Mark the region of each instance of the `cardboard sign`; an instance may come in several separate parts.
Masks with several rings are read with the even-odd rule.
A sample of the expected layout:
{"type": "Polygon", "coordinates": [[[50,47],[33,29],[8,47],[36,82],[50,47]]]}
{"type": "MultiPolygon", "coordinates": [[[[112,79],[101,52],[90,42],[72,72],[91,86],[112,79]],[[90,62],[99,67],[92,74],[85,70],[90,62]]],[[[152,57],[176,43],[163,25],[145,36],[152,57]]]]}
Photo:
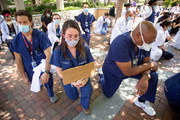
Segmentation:
{"type": "Polygon", "coordinates": [[[95,73],[94,62],[90,62],[92,63],[85,64],[87,65],[79,66],[65,70],[62,72],[62,76],[64,85],[66,85],[79,80],[83,78],[87,78],[91,76],[95,75],[95,73]]]}

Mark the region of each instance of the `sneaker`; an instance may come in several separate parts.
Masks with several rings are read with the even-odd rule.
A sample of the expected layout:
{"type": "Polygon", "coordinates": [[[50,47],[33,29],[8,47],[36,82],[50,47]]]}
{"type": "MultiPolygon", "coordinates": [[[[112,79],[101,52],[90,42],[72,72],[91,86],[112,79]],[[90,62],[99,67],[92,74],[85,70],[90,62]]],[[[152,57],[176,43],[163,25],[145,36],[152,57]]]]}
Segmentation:
{"type": "Polygon", "coordinates": [[[85,115],[89,115],[90,113],[90,108],[86,109],[83,108],[83,111],[85,115]]]}
{"type": "Polygon", "coordinates": [[[146,113],[150,116],[154,116],[156,113],[154,109],[152,107],[152,105],[151,107],[147,101],[146,100],[144,104],[144,102],[139,102],[138,99],[137,99],[134,104],[139,107],[143,109],[145,113],[146,113]]]}
{"type": "Polygon", "coordinates": [[[53,103],[57,102],[58,98],[56,94],[54,92],[54,96],[52,97],[50,97],[50,101],[53,103]]]}

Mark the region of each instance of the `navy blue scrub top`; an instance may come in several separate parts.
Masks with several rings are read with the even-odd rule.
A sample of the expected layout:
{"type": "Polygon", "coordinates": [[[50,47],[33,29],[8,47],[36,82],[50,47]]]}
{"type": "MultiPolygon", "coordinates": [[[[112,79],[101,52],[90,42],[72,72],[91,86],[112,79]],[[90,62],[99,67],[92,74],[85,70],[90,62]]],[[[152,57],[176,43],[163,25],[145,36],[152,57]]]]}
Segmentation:
{"type": "Polygon", "coordinates": [[[149,57],[151,53],[144,50],[139,49],[137,52],[138,53],[136,56],[136,53],[134,45],[132,40],[129,34],[129,32],[127,32],[115,38],[111,45],[107,56],[106,57],[105,61],[103,65],[104,70],[109,73],[110,73],[109,77],[111,77],[115,79],[124,79],[128,77],[123,74],[115,62],[127,62],[131,61],[133,67],[133,60],[137,58],[136,57],[138,58],[138,62],[137,65],[139,65],[143,63],[144,57],[149,57]],[[113,76],[110,76],[111,75],[113,76]]]}
{"type": "Polygon", "coordinates": [[[148,17],[148,21],[152,22],[153,23],[154,23],[155,17],[155,11],[153,10],[151,15],[148,17]]]}
{"type": "Polygon", "coordinates": [[[78,23],[79,21],[81,24],[82,29],[86,34],[90,34],[90,29],[91,25],[95,20],[94,14],[93,16],[91,13],[88,13],[87,17],[82,11],[82,13],[78,15],[76,19],[78,23]],[[87,18],[88,26],[89,27],[86,27],[85,22],[87,18]],[[88,28],[89,30],[89,32],[86,32],[85,29],[88,28]]]}
{"type": "Polygon", "coordinates": [[[54,51],[51,57],[50,64],[51,64],[63,69],[64,70],[78,66],[84,65],[86,64],[94,61],[94,59],[91,54],[90,51],[89,47],[86,44],[85,47],[86,56],[84,60],[80,60],[79,58],[79,54],[80,55],[78,51],[76,49],[76,58],[74,59],[71,53],[67,47],[66,51],[66,55],[69,59],[70,57],[70,60],[66,59],[63,55],[63,51],[61,46],[60,46],[54,50],[54,51]]]}
{"type": "MultiPolygon", "coordinates": [[[[32,32],[33,38],[33,57],[35,62],[36,60],[36,64],[39,65],[41,60],[44,59],[46,59],[46,57],[44,53],[44,49],[45,50],[52,45],[51,44],[51,43],[47,35],[43,32],[36,29],[33,29],[33,34],[32,32]]],[[[13,39],[11,44],[10,46],[10,50],[11,50],[17,53],[21,54],[22,59],[24,66],[26,72],[31,71],[33,70],[32,66],[31,61],[32,63],[32,58],[30,54],[30,52],[26,46],[21,32],[19,32],[13,39]]],[[[25,38],[27,43],[30,49],[30,42],[25,38]]]]}

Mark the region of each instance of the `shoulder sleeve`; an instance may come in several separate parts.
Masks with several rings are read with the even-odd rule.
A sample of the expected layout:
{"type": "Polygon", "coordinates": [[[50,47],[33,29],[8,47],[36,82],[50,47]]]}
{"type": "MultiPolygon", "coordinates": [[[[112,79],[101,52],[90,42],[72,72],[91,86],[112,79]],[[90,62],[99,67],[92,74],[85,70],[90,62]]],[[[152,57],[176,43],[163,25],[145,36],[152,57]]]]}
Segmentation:
{"type": "Polygon", "coordinates": [[[44,22],[45,22],[45,19],[43,14],[41,17],[41,21],[44,22]]]}
{"type": "Polygon", "coordinates": [[[9,49],[14,52],[19,53],[19,50],[16,48],[18,48],[16,43],[17,37],[18,35],[14,37],[10,45],[10,48],[9,49]]]}
{"type": "Polygon", "coordinates": [[[92,55],[88,46],[86,45],[85,44],[86,54],[88,61],[88,63],[93,62],[95,61],[92,55]]]}
{"type": "Polygon", "coordinates": [[[43,32],[39,31],[38,34],[40,34],[39,38],[40,36],[39,40],[40,38],[40,48],[44,51],[45,50],[52,45],[47,35],[43,32]]]}
{"type": "Polygon", "coordinates": [[[155,45],[156,43],[156,46],[162,46],[164,42],[163,38],[164,40],[164,33],[161,31],[159,31],[156,38],[155,43],[156,41],[155,45]]]}
{"type": "Polygon", "coordinates": [[[62,67],[61,63],[61,59],[60,50],[59,49],[61,48],[58,48],[54,50],[50,60],[50,64],[55,65],[57,67],[63,68],[62,67]]]}
{"type": "Polygon", "coordinates": [[[116,37],[112,43],[110,47],[110,51],[109,52],[111,53],[108,53],[113,55],[111,55],[113,60],[119,62],[129,62],[131,60],[130,55],[128,51],[129,50],[128,47],[129,49],[128,43],[126,43],[122,38],[121,40],[122,36],[121,35],[117,37],[116,37]]]}
{"type": "Polygon", "coordinates": [[[76,22],[81,22],[81,18],[82,14],[79,14],[76,19],[78,21],[76,22]]]}

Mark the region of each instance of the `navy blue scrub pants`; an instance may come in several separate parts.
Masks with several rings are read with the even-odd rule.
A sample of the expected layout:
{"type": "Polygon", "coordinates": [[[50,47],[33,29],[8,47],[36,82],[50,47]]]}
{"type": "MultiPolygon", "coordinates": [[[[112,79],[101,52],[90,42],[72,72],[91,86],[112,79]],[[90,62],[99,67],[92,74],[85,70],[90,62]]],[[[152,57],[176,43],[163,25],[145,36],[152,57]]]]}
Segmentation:
{"type": "Polygon", "coordinates": [[[88,34],[81,34],[81,38],[82,37],[84,41],[86,41],[89,46],[90,40],[90,35],[88,34]]]}
{"type": "Polygon", "coordinates": [[[106,34],[107,33],[107,29],[108,23],[106,23],[108,22],[104,23],[101,30],[101,34],[106,34]]]}
{"type": "MultiPolygon", "coordinates": [[[[124,79],[120,80],[115,79],[117,80],[115,80],[111,79],[110,75],[105,71],[103,69],[103,73],[105,74],[101,74],[100,77],[100,84],[101,84],[104,95],[109,98],[113,96],[113,95],[116,91],[120,85],[123,80],[124,79]]],[[[144,100],[148,100],[149,102],[154,103],[155,101],[156,92],[158,80],[158,74],[156,72],[152,71],[151,72],[151,78],[149,80],[149,84],[148,89],[146,93],[143,95],[139,97],[144,100]]],[[[139,80],[140,78],[141,80],[142,74],[138,74],[140,75],[131,76],[131,78],[134,78],[139,80]]]]}
{"type": "MultiPolygon", "coordinates": [[[[84,109],[88,109],[89,107],[89,102],[91,98],[92,92],[93,91],[92,86],[90,80],[91,79],[89,79],[85,86],[80,88],[81,95],[80,102],[81,100],[81,104],[84,109]]],[[[79,96],[79,92],[77,88],[72,86],[71,85],[71,84],[64,85],[62,79],[61,80],[61,81],[65,90],[66,94],[70,99],[74,100],[78,99],[79,96]]]]}
{"type": "MultiPolygon", "coordinates": [[[[50,72],[50,77],[48,83],[44,84],[45,88],[46,87],[49,97],[53,97],[54,96],[53,85],[53,76],[50,72]]],[[[30,81],[30,84],[32,82],[33,72],[26,72],[26,74],[30,81]]],[[[40,76],[41,78],[41,75],[45,72],[42,72],[40,76]]]]}

